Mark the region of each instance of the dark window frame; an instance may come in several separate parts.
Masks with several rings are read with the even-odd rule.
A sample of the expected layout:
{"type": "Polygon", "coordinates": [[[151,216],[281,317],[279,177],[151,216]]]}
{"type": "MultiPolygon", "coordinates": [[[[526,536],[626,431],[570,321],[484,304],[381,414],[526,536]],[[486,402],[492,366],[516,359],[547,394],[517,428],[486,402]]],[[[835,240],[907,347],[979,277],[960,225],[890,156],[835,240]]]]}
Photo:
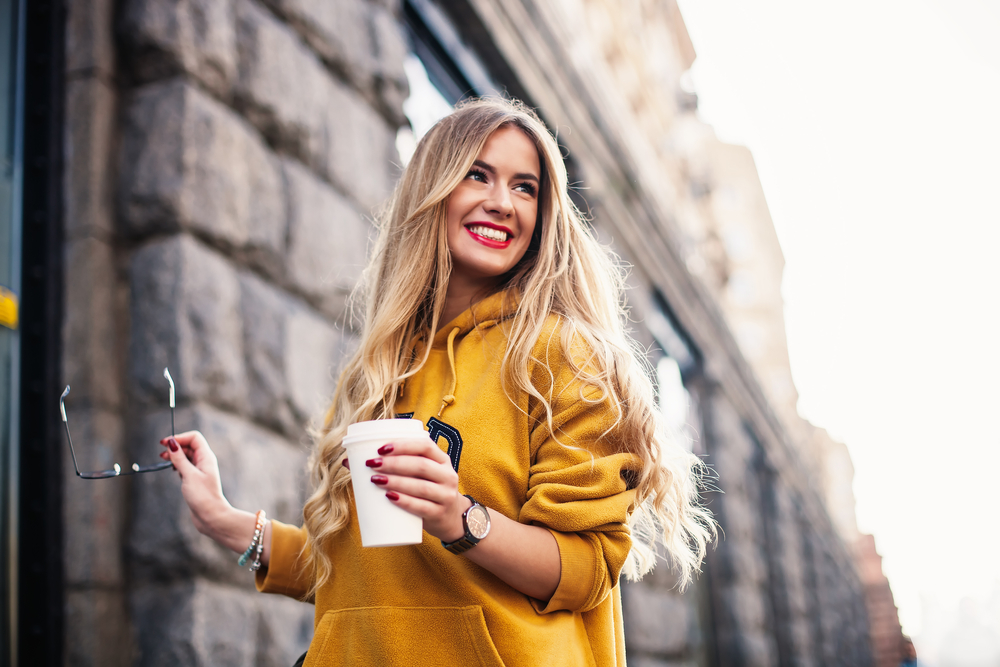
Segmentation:
{"type": "Polygon", "coordinates": [[[64,0],[30,0],[25,16],[24,165],[22,224],[22,251],[20,428],[18,589],[25,593],[18,598],[18,664],[56,667],[63,664],[64,636],[64,600],[62,481],[63,449],[59,431],[58,400],[61,389],[61,332],[63,317],[63,217],[62,194],[66,5],[64,0]]]}

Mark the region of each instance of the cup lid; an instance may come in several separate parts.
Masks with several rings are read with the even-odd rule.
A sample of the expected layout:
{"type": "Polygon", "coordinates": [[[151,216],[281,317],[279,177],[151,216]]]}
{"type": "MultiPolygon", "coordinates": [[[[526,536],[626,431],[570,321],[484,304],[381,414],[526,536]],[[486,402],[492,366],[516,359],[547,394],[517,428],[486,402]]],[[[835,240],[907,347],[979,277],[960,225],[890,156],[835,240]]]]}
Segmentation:
{"type": "Polygon", "coordinates": [[[345,447],[353,443],[365,441],[375,438],[399,436],[412,436],[424,433],[424,427],[422,421],[415,419],[381,419],[354,423],[349,425],[343,443],[345,447]]]}

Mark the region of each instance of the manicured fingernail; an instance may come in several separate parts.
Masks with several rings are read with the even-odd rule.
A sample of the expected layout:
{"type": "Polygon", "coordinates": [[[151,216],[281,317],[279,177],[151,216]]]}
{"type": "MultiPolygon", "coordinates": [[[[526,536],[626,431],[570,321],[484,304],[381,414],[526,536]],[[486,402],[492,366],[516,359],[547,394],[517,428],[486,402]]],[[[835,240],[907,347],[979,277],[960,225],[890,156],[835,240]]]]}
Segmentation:
{"type": "Polygon", "coordinates": [[[388,479],[385,475],[375,474],[377,475],[372,475],[371,480],[374,484],[383,485],[388,483],[388,479]]]}
{"type": "Polygon", "coordinates": [[[177,452],[179,448],[178,442],[172,437],[168,439],[168,445],[172,452],[177,452]]]}
{"type": "Polygon", "coordinates": [[[350,469],[349,460],[349,459],[345,457],[342,461],[342,466],[349,470],[350,469]]]}
{"type": "Polygon", "coordinates": [[[374,458],[366,461],[366,466],[373,468],[377,468],[381,466],[383,462],[381,458],[374,458]]]}
{"type": "Polygon", "coordinates": [[[385,455],[389,454],[394,450],[394,446],[391,444],[387,444],[378,449],[378,453],[381,455],[385,455]]]}
{"type": "Polygon", "coordinates": [[[393,491],[389,491],[387,492],[386,493],[386,497],[392,501],[398,501],[399,499],[399,494],[393,491]]]}

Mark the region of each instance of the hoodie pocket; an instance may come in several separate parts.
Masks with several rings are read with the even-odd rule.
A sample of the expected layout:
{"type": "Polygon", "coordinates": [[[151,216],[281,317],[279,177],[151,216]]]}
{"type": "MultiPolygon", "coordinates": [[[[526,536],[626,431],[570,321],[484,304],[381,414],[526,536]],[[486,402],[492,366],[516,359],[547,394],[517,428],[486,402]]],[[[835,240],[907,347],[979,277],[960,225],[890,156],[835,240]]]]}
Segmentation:
{"type": "Polygon", "coordinates": [[[377,607],[347,609],[325,612],[317,630],[303,667],[317,667],[329,665],[430,666],[458,666],[504,667],[488,631],[480,606],[435,608],[377,607]]]}

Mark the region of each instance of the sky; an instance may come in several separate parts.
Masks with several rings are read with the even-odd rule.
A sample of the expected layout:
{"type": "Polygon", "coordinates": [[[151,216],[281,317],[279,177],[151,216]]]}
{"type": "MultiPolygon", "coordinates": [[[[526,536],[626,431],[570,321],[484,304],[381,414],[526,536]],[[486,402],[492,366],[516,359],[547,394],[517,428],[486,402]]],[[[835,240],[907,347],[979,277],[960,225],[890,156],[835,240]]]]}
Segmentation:
{"type": "Polygon", "coordinates": [[[848,444],[856,469],[854,488],[860,529],[874,534],[905,628],[931,663],[947,661],[959,622],[990,625],[1000,651],[1000,295],[1000,14],[1000,0],[845,0],[835,3],[794,0],[680,0],[680,7],[698,55],[690,74],[702,117],[723,140],[751,148],[786,261],[783,289],[790,358],[802,415],[848,444]]]}

